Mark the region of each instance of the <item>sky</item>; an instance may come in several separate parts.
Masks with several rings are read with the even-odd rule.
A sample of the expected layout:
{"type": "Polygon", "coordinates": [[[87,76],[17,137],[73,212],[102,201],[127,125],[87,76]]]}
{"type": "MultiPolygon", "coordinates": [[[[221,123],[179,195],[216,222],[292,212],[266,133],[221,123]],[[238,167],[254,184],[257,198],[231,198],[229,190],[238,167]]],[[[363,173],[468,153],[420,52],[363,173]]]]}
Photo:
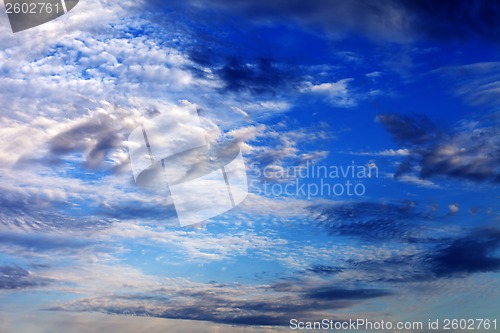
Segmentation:
{"type": "MultiPolygon", "coordinates": [[[[422,328],[421,332],[445,332],[444,319],[480,318],[500,322],[500,237],[498,184],[500,179],[500,1],[435,1],[245,0],[131,1],[81,0],[69,13],[42,25],[13,34],[5,10],[0,13],[0,333],[72,332],[289,332],[292,319],[303,322],[327,319],[340,323],[358,319],[396,323],[440,321],[438,329],[422,328]],[[249,193],[240,205],[206,221],[181,227],[172,197],[167,188],[142,188],[135,183],[126,140],[134,129],[177,107],[196,107],[207,140],[239,147],[245,162],[249,193]]],[[[393,328],[385,332],[417,331],[393,328]]]]}

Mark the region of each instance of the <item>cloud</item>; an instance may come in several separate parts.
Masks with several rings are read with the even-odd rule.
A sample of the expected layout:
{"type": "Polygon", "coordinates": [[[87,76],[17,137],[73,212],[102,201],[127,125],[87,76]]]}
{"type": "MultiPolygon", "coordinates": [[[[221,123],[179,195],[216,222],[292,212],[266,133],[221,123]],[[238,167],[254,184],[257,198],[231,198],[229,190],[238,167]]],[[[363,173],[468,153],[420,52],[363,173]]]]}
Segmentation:
{"type": "Polygon", "coordinates": [[[496,1],[463,1],[458,4],[451,0],[437,2],[429,0],[414,2],[395,0],[353,2],[322,0],[304,4],[301,0],[255,1],[242,0],[232,1],[221,0],[213,1],[194,1],[190,3],[197,9],[218,9],[229,10],[253,19],[257,22],[265,23],[270,21],[277,22],[294,21],[309,28],[323,27],[331,36],[338,38],[353,31],[358,32],[377,40],[386,40],[400,42],[405,42],[425,39],[438,40],[446,40],[481,39],[497,43],[497,37],[500,30],[500,7],[496,1]]]}
{"type": "Polygon", "coordinates": [[[365,74],[365,76],[371,79],[375,79],[381,76],[384,73],[377,71],[373,71],[375,72],[372,72],[365,74]]]}
{"type": "Polygon", "coordinates": [[[307,271],[317,274],[322,275],[329,275],[341,273],[341,272],[345,270],[341,267],[337,267],[324,265],[316,265],[311,268],[310,267],[307,271]]]}
{"type": "Polygon", "coordinates": [[[385,150],[376,152],[350,152],[349,154],[353,155],[370,156],[376,156],[391,157],[406,156],[410,155],[410,151],[407,149],[389,149],[385,150]]]}
{"type": "Polygon", "coordinates": [[[399,2],[405,6],[413,25],[413,29],[414,33],[431,39],[442,40],[452,39],[457,40],[471,39],[472,40],[477,38],[497,43],[500,30],[500,3],[486,0],[480,1],[469,0],[458,3],[452,0],[448,0],[436,2],[431,0],[415,2],[399,2]]]}
{"type": "MultiPolygon", "coordinates": [[[[350,237],[374,244],[381,244],[389,251],[365,256],[359,251],[354,255],[336,257],[334,262],[331,257],[315,261],[315,265],[310,265],[300,272],[307,276],[311,274],[328,279],[332,278],[336,281],[381,282],[401,283],[406,282],[434,281],[439,279],[453,277],[463,277],[482,272],[496,272],[500,270],[500,259],[497,254],[500,247],[500,234],[498,228],[488,228],[466,229],[453,226],[436,228],[432,222],[437,216],[419,210],[411,203],[401,205],[368,203],[346,204],[337,204],[309,206],[309,209],[319,222],[320,226],[325,228],[330,235],[337,237],[350,237]],[[403,241],[405,247],[400,247],[403,241]]],[[[458,205],[451,204],[449,216],[458,212],[458,205]]]]}
{"type": "MultiPolygon", "coordinates": [[[[269,176],[272,172],[264,174],[263,170],[267,167],[269,170],[286,168],[288,166],[297,167],[301,167],[306,165],[312,161],[318,161],[327,157],[329,153],[325,150],[316,150],[322,142],[332,138],[332,134],[329,131],[329,129],[321,124],[315,126],[289,130],[285,129],[287,125],[284,121],[274,126],[266,126],[259,134],[259,138],[252,147],[251,155],[248,159],[258,167],[260,175],[269,176]],[[267,142],[263,145],[260,141],[263,137],[267,142]],[[314,145],[312,149],[310,145],[314,145]]],[[[266,177],[271,181],[274,177],[266,177]]],[[[286,182],[289,179],[281,179],[286,182]]],[[[281,180],[276,178],[275,181],[281,180]]]]}
{"type": "Polygon", "coordinates": [[[329,288],[320,288],[309,292],[308,296],[314,299],[320,299],[324,300],[335,299],[347,299],[351,300],[364,299],[376,298],[391,295],[391,293],[387,291],[383,290],[369,289],[357,289],[353,290],[345,289],[333,288],[327,287],[329,288]]]}
{"type": "MultiPolygon", "coordinates": [[[[2,193],[0,197],[0,230],[8,232],[53,232],[59,230],[92,230],[99,230],[106,227],[109,223],[91,216],[82,216],[77,204],[67,206],[66,201],[70,196],[73,190],[82,189],[71,181],[67,182],[63,180],[51,177],[47,179],[40,179],[29,173],[21,173],[21,177],[28,176],[31,181],[21,182],[3,175],[5,182],[1,187],[2,193]],[[80,213],[77,219],[71,213],[71,207],[80,213]],[[52,184],[50,188],[47,183],[52,184]]],[[[73,199],[78,200],[83,193],[79,192],[73,199]]],[[[10,237],[6,237],[5,242],[9,241],[10,237]]],[[[36,243],[36,239],[31,239],[36,243]]],[[[11,240],[15,241],[16,237],[11,240]]]]}
{"type": "MultiPolygon", "coordinates": [[[[100,239],[109,241],[118,239],[131,240],[148,246],[153,245],[169,252],[171,257],[175,254],[176,258],[186,263],[206,263],[227,260],[239,256],[251,255],[253,252],[264,256],[270,251],[274,251],[286,245],[287,241],[274,235],[264,235],[248,231],[234,231],[228,230],[223,234],[218,233],[200,228],[193,230],[165,228],[162,222],[159,226],[149,225],[140,225],[135,221],[123,222],[116,223],[110,228],[101,232],[97,235],[100,239]]],[[[234,223],[230,216],[229,218],[230,222],[234,223]]]]}
{"type": "Polygon", "coordinates": [[[449,210],[449,214],[451,215],[456,214],[459,210],[459,205],[457,203],[453,203],[448,206],[449,210]]]}
{"type": "MultiPolygon", "coordinates": [[[[440,186],[435,183],[431,181],[426,179],[422,179],[417,176],[408,174],[406,174],[395,177],[397,180],[402,182],[416,185],[420,187],[431,188],[440,188],[440,186]]],[[[389,177],[394,177],[394,174],[390,174],[389,177]]]]}
{"type": "Polygon", "coordinates": [[[38,251],[42,252],[46,251],[63,250],[69,253],[72,249],[76,249],[90,247],[96,244],[94,240],[86,239],[88,240],[80,239],[67,239],[66,237],[42,235],[38,235],[14,233],[6,233],[2,232],[0,235],[0,241],[4,250],[6,246],[11,247],[16,247],[27,248],[31,251],[37,252],[38,251]]]}
{"type": "Polygon", "coordinates": [[[499,129],[498,115],[494,114],[482,118],[476,121],[466,121],[461,123],[452,131],[440,128],[424,116],[381,115],[376,118],[388,131],[402,148],[410,150],[410,155],[401,163],[395,177],[418,172],[420,178],[424,179],[436,176],[444,176],[475,181],[483,181],[500,182],[500,176],[498,172],[500,164],[500,139],[497,134],[499,129]]]}
{"type": "Polygon", "coordinates": [[[462,276],[476,273],[487,272],[496,272],[500,271],[500,257],[495,256],[500,248],[500,230],[495,228],[488,228],[476,230],[463,237],[454,240],[446,246],[427,256],[426,261],[429,263],[431,271],[438,277],[445,277],[462,276]]]}
{"type": "Polygon", "coordinates": [[[269,288],[269,286],[227,285],[214,283],[206,284],[198,284],[188,281],[184,281],[184,286],[180,289],[170,286],[155,290],[149,293],[107,296],[83,299],[54,307],[50,310],[79,311],[97,311],[112,314],[125,314],[139,316],[146,316],[175,319],[200,320],[234,325],[271,326],[285,326],[289,324],[290,318],[321,318],[321,312],[325,310],[351,307],[364,301],[385,296],[392,295],[389,291],[373,289],[358,289],[335,287],[299,287],[299,293],[294,294],[287,291],[287,288],[269,288]]]}
{"type": "Polygon", "coordinates": [[[37,287],[45,286],[53,282],[49,279],[44,278],[35,276],[30,272],[22,268],[15,266],[0,266],[0,289],[21,289],[37,287]]]}
{"type": "Polygon", "coordinates": [[[388,131],[392,134],[397,143],[402,144],[409,144],[416,145],[426,143],[434,139],[440,138],[437,132],[437,126],[424,116],[410,116],[385,114],[377,116],[376,120],[385,126],[388,131]]]}
{"type": "MultiPolygon", "coordinates": [[[[56,160],[66,155],[73,154],[83,154],[85,160],[84,167],[91,169],[104,168],[104,161],[110,161],[112,156],[126,151],[125,146],[126,137],[139,122],[141,118],[137,113],[130,110],[113,110],[113,106],[107,105],[108,110],[103,109],[99,109],[85,117],[69,124],[69,128],[59,133],[50,139],[48,143],[50,151],[52,155],[51,160],[56,160]]],[[[123,159],[111,167],[117,170],[123,168],[123,164],[128,163],[128,159],[123,159]]]]}
{"type": "Polygon", "coordinates": [[[434,71],[450,81],[455,88],[453,92],[473,106],[490,107],[494,108],[499,106],[500,96],[500,62],[480,62],[456,66],[449,66],[440,68],[434,71]]]}
{"type": "Polygon", "coordinates": [[[255,94],[262,94],[270,96],[275,95],[277,89],[289,84],[293,77],[268,59],[259,59],[258,62],[250,64],[243,62],[243,59],[231,58],[222,66],[216,70],[217,75],[224,83],[224,91],[240,92],[245,91],[255,94]]]}
{"type": "Polygon", "coordinates": [[[413,238],[418,238],[424,231],[421,226],[418,226],[414,223],[420,219],[431,217],[426,213],[417,209],[415,204],[411,202],[407,202],[399,204],[368,202],[359,202],[357,203],[327,203],[309,206],[308,208],[314,215],[319,222],[319,226],[325,228],[329,234],[358,238],[372,242],[385,242],[389,241],[406,242],[412,241],[413,238]]]}
{"type": "MultiPolygon", "coordinates": [[[[404,251],[391,251],[384,255],[380,255],[357,259],[348,258],[340,263],[342,267],[325,265],[314,266],[306,270],[305,273],[326,277],[333,277],[337,279],[355,281],[366,283],[375,282],[404,283],[431,281],[452,278],[464,278],[473,274],[488,272],[500,272],[500,259],[497,255],[500,245],[500,231],[494,227],[461,231],[454,235],[448,232],[445,236],[431,237],[423,237],[410,243],[404,251]],[[411,245],[417,245],[412,250],[411,245]]],[[[388,238],[388,242],[394,241],[388,238]]]]}
{"type": "Polygon", "coordinates": [[[379,156],[408,156],[409,154],[409,153],[408,149],[396,149],[398,150],[388,149],[390,150],[385,150],[378,153],[376,154],[379,156]]]}
{"type": "MultiPolygon", "coordinates": [[[[170,320],[163,318],[141,317],[108,315],[100,313],[76,313],[45,311],[35,311],[23,312],[3,311],[0,315],[0,329],[2,333],[19,333],[21,325],[24,332],[38,333],[45,332],[55,332],[60,331],[63,326],[65,333],[104,332],[138,333],[145,330],[149,333],[182,332],[227,333],[270,333],[270,327],[239,327],[214,323],[177,320],[170,320]],[[26,320],[28,314],[30,319],[26,320]]],[[[273,328],[271,332],[277,332],[284,333],[290,330],[286,328],[273,328]]]]}
{"type": "Polygon", "coordinates": [[[348,83],[354,79],[344,79],[334,82],[328,82],[315,85],[309,82],[306,83],[304,88],[301,89],[302,92],[306,92],[314,94],[322,95],[332,104],[339,107],[352,107],[357,105],[357,102],[355,96],[348,88],[348,83]]]}

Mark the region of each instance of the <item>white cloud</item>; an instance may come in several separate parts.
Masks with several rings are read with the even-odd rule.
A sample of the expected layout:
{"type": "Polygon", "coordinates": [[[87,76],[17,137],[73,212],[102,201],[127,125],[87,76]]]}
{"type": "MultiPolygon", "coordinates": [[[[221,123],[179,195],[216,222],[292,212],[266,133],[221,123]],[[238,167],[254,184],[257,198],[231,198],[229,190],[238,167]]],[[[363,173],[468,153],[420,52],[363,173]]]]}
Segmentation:
{"type": "Polygon", "coordinates": [[[377,71],[373,71],[375,72],[371,72],[364,75],[367,77],[373,79],[380,77],[382,74],[382,72],[377,71]]]}
{"type": "Polygon", "coordinates": [[[448,204],[449,211],[449,215],[453,215],[455,214],[459,211],[459,207],[458,203],[453,203],[449,205],[448,204]]]}
{"type": "Polygon", "coordinates": [[[385,150],[377,152],[353,152],[349,153],[352,155],[356,155],[377,156],[385,156],[389,157],[396,156],[394,157],[401,156],[406,156],[410,155],[410,151],[407,149],[387,149],[389,150],[385,150]]]}
{"type": "Polygon", "coordinates": [[[355,98],[353,93],[349,89],[347,84],[353,80],[352,78],[347,78],[335,82],[331,82],[323,83],[315,85],[310,82],[306,82],[304,87],[301,91],[305,92],[322,95],[326,97],[331,103],[339,107],[352,107],[357,105],[357,102],[355,98]]]}
{"type": "Polygon", "coordinates": [[[435,183],[431,181],[426,179],[422,179],[416,176],[412,175],[400,175],[402,176],[398,176],[397,180],[404,182],[413,184],[421,187],[434,188],[440,188],[440,186],[435,183]]]}

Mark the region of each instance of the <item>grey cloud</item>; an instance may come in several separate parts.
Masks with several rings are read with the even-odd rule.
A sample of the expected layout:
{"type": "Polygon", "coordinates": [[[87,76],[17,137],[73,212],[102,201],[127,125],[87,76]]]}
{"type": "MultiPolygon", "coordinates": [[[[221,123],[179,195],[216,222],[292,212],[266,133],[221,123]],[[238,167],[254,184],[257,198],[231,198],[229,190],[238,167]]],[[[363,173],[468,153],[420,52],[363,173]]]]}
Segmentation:
{"type": "Polygon", "coordinates": [[[309,292],[308,296],[314,299],[322,299],[326,300],[333,299],[341,299],[354,300],[376,298],[390,295],[392,293],[384,290],[374,289],[348,289],[334,288],[328,287],[326,288],[320,288],[309,292]]]}
{"type": "Polygon", "coordinates": [[[426,212],[418,209],[413,202],[391,203],[358,202],[360,203],[327,204],[313,205],[307,208],[314,213],[320,227],[324,228],[329,234],[350,237],[377,242],[395,241],[402,242],[413,242],[421,237],[425,230],[418,222],[423,219],[431,219],[433,216],[426,212]]]}
{"type": "Polygon", "coordinates": [[[434,253],[427,256],[426,260],[429,264],[433,273],[439,277],[445,277],[460,276],[483,272],[496,272],[500,271],[500,257],[494,254],[500,249],[500,229],[496,228],[488,228],[474,231],[464,236],[454,240],[434,253]]]}
{"type": "Polygon", "coordinates": [[[428,117],[420,115],[411,116],[391,114],[385,114],[377,116],[376,120],[384,125],[398,143],[402,145],[408,144],[417,145],[427,143],[437,139],[440,139],[441,135],[437,125],[432,122],[428,117]]]}
{"type": "Polygon", "coordinates": [[[290,318],[320,318],[320,312],[329,309],[338,309],[350,307],[366,300],[392,295],[390,291],[374,289],[356,289],[336,287],[306,287],[302,285],[296,285],[297,293],[291,295],[286,289],[272,288],[268,290],[260,297],[255,296],[263,292],[262,287],[256,287],[251,290],[242,285],[240,290],[225,286],[209,284],[197,289],[187,289],[175,291],[169,289],[157,290],[150,294],[140,294],[129,296],[108,296],[81,300],[54,308],[51,310],[82,311],[97,311],[113,314],[148,316],[175,319],[200,320],[235,325],[259,325],[282,326],[288,325],[290,318]]]}
{"type": "MultiPolygon", "coordinates": [[[[490,227],[465,231],[458,235],[446,237],[424,238],[418,240],[421,245],[411,254],[395,254],[385,258],[365,260],[347,260],[341,269],[325,265],[314,266],[306,272],[322,276],[334,276],[340,273],[354,274],[354,280],[365,283],[381,282],[398,283],[432,281],[440,279],[467,277],[473,274],[500,271],[500,258],[497,254],[500,247],[500,229],[490,227]]],[[[335,290],[331,293],[335,294],[335,290]]]]}
{"type": "Polygon", "coordinates": [[[409,149],[410,154],[400,165],[398,170],[395,174],[396,178],[402,175],[414,172],[418,169],[420,178],[428,178],[434,176],[444,176],[475,181],[485,181],[500,182],[500,138],[498,134],[500,126],[499,115],[493,114],[480,119],[464,122],[454,130],[439,127],[424,116],[379,115],[376,120],[383,125],[393,137],[400,147],[409,149]]]}
{"type": "Polygon", "coordinates": [[[67,250],[88,247],[95,244],[95,242],[91,240],[74,239],[66,237],[45,235],[41,234],[34,234],[8,233],[0,233],[0,243],[4,246],[19,246],[36,251],[47,251],[61,249],[67,250]]]}
{"type": "Polygon", "coordinates": [[[28,271],[22,268],[15,266],[0,266],[0,289],[22,289],[27,288],[38,287],[48,285],[51,281],[50,279],[42,278],[34,276],[28,271]]]}
{"type": "MultiPolygon", "coordinates": [[[[48,233],[55,231],[88,230],[96,231],[104,229],[110,226],[111,222],[103,219],[98,219],[90,215],[86,216],[82,216],[80,210],[72,211],[70,210],[75,207],[65,205],[62,200],[44,197],[43,193],[27,195],[10,191],[4,188],[0,187],[0,225],[6,226],[10,230],[28,230],[41,231],[48,233]],[[71,215],[71,212],[79,215],[71,215]]],[[[12,241],[19,240],[18,236],[12,238],[5,236],[8,234],[4,233],[5,241],[12,241]]],[[[42,240],[31,239],[35,243],[42,240]]],[[[35,237],[35,235],[30,235],[29,237],[35,237]]]]}
{"type": "Polygon", "coordinates": [[[311,272],[320,275],[334,275],[343,272],[345,269],[341,267],[324,265],[315,265],[306,271],[311,272]]]}
{"type": "Polygon", "coordinates": [[[93,169],[103,166],[105,159],[115,150],[124,148],[122,142],[126,140],[126,137],[133,128],[128,126],[124,126],[122,119],[117,119],[111,113],[107,114],[97,113],[87,119],[82,123],[76,125],[70,129],[60,133],[51,139],[49,143],[52,156],[56,159],[63,155],[71,153],[83,153],[85,157],[85,167],[93,169]]]}
{"type": "Polygon", "coordinates": [[[231,58],[217,71],[218,75],[225,83],[224,91],[248,91],[254,94],[273,96],[278,87],[282,87],[288,84],[292,81],[297,81],[298,79],[289,74],[290,68],[285,71],[281,69],[269,59],[259,59],[255,65],[250,66],[243,61],[243,59],[231,58]]]}
{"type": "Polygon", "coordinates": [[[176,216],[175,208],[172,204],[168,205],[161,205],[155,202],[155,205],[150,205],[146,203],[129,202],[115,205],[100,205],[98,212],[103,215],[109,217],[121,220],[134,219],[138,218],[145,219],[167,220],[176,216]]]}

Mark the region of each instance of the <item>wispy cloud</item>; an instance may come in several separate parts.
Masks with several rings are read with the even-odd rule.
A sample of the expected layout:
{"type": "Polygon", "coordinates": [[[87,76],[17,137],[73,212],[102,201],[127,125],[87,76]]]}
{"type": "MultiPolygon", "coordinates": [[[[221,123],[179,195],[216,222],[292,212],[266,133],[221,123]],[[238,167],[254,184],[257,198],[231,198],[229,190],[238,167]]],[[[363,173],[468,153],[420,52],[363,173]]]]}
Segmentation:
{"type": "Polygon", "coordinates": [[[440,68],[434,71],[442,76],[453,83],[455,94],[464,99],[470,104],[476,106],[481,106],[498,107],[500,98],[500,62],[480,62],[456,66],[449,66],[440,68]]]}
{"type": "Polygon", "coordinates": [[[219,8],[235,11],[239,13],[245,12],[247,16],[255,18],[259,22],[292,20],[308,27],[315,27],[320,26],[327,30],[329,35],[336,38],[343,37],[348,33],[353,31],[358,32],[377,40],[385,40],[401,42],[405,42],[427,38],[439,40],[458,40],[480,38],[489,41],[496,42],[497,35],[500,28],[498,23],[499,9],[497,2],[486,1],[472,2],[468,1],[458,4],[448,1],[436,3],[432,1],[421,1],[417,3],[393,0],[379,1],[369,1],[361,3],[346,3],[342,1],[318,1],[305,5],[301,4],[297,1],[287,1],[283,0],[270,2],[241,0],[229,2],[221,0],[216,2],[198,1],[191,2],[195,8],[219,8]]]}

